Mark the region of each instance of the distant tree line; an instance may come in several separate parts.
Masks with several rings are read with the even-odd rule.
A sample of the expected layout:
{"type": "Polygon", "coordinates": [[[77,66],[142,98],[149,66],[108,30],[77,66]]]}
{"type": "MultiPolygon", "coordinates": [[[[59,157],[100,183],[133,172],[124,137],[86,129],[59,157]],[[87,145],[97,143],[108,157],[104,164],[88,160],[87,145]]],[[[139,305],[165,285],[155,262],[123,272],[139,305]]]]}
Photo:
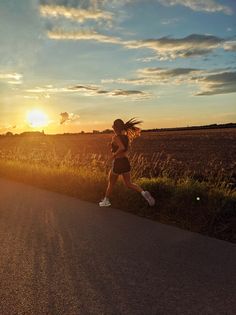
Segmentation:
{"type": "Polygon", "coordinates": [[[191,126],[183,127],[165,128],[158,128],[142,130],[142,132],[151,132],[168,131],[177,131],[190,130],[194,130],[211,129],[215,129],[232,128],[236,128],[236,123],[228,123],[226,124],[214,124],[199,126],[191,126]]]}
{"type": "MultiPolygon", "coordinates": [[[[199,126],[176,127],[174,128],[161,128],[147,129],[141,131],[143,132],[149,132],[170,131],[175,131],[192,130],[213,129],[234,128],[236,128],[236,123],[228,123],[226,124],[214,124],[199,126]]],[[[40,131],[29,131],[23,132],[19,134],[13,134],[13,133],[9,131],[4,134],[0,135],[1,136],[5,136],[9,137],[14,136],[45,136],[44,130],[40,131]]],[[[71,133],[55,134],[59,136],[65,135],[69,135],[88,134],[110,134],[114,131],[110,129],[106,129],[102,131],[96,130],[89,132],[82,131],[78,133],[71,133]]]]}
{"type": "Polygon", "coordinates": [[[0,136],[9,136],[7,137],[16,136],[43,136],[45,135],[44,131],[40,132],[41,131],[29,131],[23,132],[19,134],[13,134],[13,133],[9,131],[4,134],[0,136]]]}

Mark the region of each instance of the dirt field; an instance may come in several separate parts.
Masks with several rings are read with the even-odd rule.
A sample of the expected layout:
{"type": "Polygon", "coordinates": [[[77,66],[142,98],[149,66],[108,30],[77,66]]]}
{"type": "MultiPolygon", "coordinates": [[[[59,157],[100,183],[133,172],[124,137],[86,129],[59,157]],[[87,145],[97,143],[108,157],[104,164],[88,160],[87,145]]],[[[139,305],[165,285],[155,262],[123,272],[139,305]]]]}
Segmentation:
{"type": "MultiPolygon", "coordinates": [[[[213,176],[220,174],[229,177],[235,177],[236,171],[236,129],[230,129],[199,130],[181,131],[149,132],[143,132],[140,138],[134,140],[131,147],[130,156],[132,160],[133,168],[139,169],[139,175],[145,175],[158,176],[159,172],[167,167],[170,173],[177,173],[181,175],[185,172],[192,174],[198,178],[213,176]]],[[[102,160],[106,160],[109,153],[109,149],[108,145],[113,134],[80,134],[78,135],[49,135],[36,137],[24,136],[0,137],[0,153],[1,159],[19,159],[24,158],[28,160],[41,159],[45,156],[52,155],[62,159],[66,156],[71,160],[91,158],[102,160]]]]}

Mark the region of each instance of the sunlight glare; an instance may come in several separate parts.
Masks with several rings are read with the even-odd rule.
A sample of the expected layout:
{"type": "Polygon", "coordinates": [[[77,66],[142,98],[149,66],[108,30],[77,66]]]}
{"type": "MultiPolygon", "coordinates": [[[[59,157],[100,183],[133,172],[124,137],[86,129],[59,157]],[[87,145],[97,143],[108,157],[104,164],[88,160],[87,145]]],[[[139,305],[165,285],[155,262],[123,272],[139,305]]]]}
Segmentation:
{"type": "Polygon", "coordinates": [[[34,109],[29,112],[28,111],[27,117],[27,121],[31,127],[43,127],[47,126],[49,122],[48,117],[44,112],[38,109],[34,109]]]}

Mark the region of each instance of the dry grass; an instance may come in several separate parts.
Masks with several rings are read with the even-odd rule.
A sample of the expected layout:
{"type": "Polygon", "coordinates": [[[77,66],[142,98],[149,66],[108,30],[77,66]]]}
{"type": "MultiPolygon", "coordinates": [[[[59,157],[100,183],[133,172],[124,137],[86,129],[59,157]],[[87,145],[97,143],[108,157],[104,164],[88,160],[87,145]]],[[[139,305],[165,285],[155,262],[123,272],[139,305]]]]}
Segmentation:
{"type": "MultiPolygon", "coordinates": [[[[130,154],[133,180],[137,181],[143,188],[151,191],[158,201],[157,206],[153,208],[149,208],[138,194],[127,190],[119,183],[115,190],[112,202],[114,206],[140,215],[195,231],[218,237],[229,241],[236,242],[236,224],[235,220],[236,208],[236,195],[234,183],[236,147],[235,142],[236,134],[235,130],[211,131],[169,132],[158,134],[145,134],[134,142],[130,154]]],[[[108,160],[108,143],[112,135],[80,135],[76,136],[13,137],[0,137],[0,175],[48,189],[96,202],[103,196],[108,171],[110,167],[108,160]]]]}

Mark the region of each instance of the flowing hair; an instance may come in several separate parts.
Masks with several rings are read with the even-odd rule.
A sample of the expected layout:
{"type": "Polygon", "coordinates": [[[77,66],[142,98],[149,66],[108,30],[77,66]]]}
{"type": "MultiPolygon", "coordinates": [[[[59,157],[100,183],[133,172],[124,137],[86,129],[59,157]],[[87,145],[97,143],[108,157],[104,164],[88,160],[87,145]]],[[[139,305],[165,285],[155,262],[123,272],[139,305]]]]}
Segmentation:
{"type": "Polygon", "coordinates": [[[137,125],[141,124],[142,122],[143,121],[139,121],[134,118],[132,118],[125,123],[124,122],[122,119],[116,119],[113,124],[113,128],[121,133],[125,133],[128,137],[131,143],[136,137],[140,136],[141,130],[137,125]]]}
{"type": "Polygon", "coordinates": [[[131,119],[127,121],[124,125],[124,130],[125,130],[130,141],[133,141],[135,138],[140,136],[141,132],[141,128],[140,128],[136,126],[140,124],[143,122],[135,119],[136,118],[131,118],[131,119]]]}

